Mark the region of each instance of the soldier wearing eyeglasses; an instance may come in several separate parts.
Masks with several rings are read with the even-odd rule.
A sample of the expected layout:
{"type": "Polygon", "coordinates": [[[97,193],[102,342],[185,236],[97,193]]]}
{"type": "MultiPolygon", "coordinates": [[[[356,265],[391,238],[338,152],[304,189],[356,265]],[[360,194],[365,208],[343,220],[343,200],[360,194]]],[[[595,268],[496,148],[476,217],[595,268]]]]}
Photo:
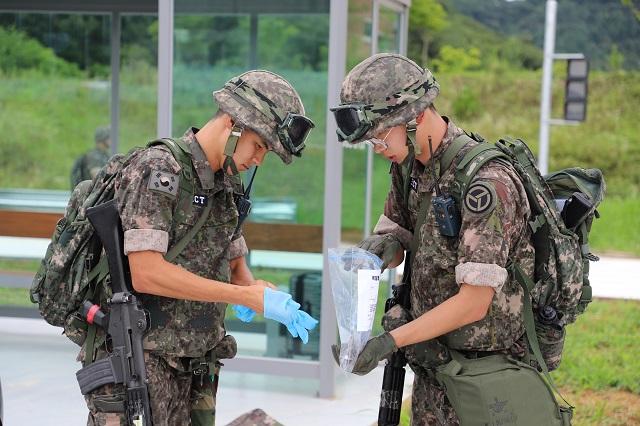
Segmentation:
{"type": "Polygon", "coordinates": [[[369,58],[354,67],[343,81],[339,106],[331,109],[336,119],[338,140],[352,144],[364,142],[391,162],[391,186],[381,215],[371,236],[360,243],[360,247],[377,255],[383,260],[383,268],[393,268],[402,262],[405,250],[411,250],[411,309],[396,305],[384,315],[383,324],[386,332],[369,340],[357,360],[353,372],[365,375],[396,350],[402,350],[415,374],[412,399],[412,425],[458,424],[459,420],[447,398],[445,390],[434,378],[434,368],[449,361],[449,350],[456,350],[469,357],[480,357],[501,352],[520,359],[526,354],[522,316],[523,292],[519,284],[507,272],[508,261],[517,261],[530,277],[533,272],[534,256],[528,223],[530,211],[523,185],[511,165],[492,160],[480,168],[458,203],[450,198],[456,190],[455,171],[464,156],[482,141],[478,136],[464,131],[449,117],[440,115],[434,104],[441,87],[429,70],[400,55],[380,54],[369,58]],[[455,209],[446,214],[440,214],[442,206],[455,209]]]}

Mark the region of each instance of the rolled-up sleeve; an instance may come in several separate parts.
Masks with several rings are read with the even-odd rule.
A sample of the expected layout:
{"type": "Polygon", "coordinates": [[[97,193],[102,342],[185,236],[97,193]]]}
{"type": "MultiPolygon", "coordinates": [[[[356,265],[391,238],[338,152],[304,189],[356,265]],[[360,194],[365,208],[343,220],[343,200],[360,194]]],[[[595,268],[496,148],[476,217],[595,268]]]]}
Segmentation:
{"type": "Polygon", "coordinates": [[[167,252],[173,213],[176,206],[179,183],[179,166],[170,152],[157,148],[149,148],[134,155],[123,169],[116,185],[116,197],[124,234],[124,248],[125,254],[140,251],[156,251],[163,254],[167,252]],[[154,184],[157,180],[162,183],[162,189],[155,189],[154,184]]]}
{"type": "Polygon", "coordinates": [[[240,257],[248,255],[248,248],[245,241],[244,237],[241,235],[230,243],[228,258],[230,260],[240,257]]]}
{"type": "Polygon", "coordinates": [[[458,264],[455,269],[456,282],[460,284],[465,283],[471,285],[493,287],[498,293],[509,277],[506,267],[510,251],[526,226],[528,214],[528,204],[526,198],[522,198],[521,183],[514,180],[514,175],[506,170],[506,166],[493,165],[481,169],[469,186],[465,198],[461,200],[462,224],[458,249],[458,264]]]}

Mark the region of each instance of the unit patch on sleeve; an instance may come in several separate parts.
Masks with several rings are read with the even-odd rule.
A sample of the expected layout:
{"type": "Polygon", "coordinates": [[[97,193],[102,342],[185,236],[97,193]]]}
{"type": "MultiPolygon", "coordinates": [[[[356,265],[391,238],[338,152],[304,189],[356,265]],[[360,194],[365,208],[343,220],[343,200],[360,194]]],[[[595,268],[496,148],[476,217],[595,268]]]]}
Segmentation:
{"type": "Polygon", "coordinates": [[[492,185],[482,182],[476,182],[469,187],[464,200],[464,206],[467,211],[473,214],[480,215],[485,215],[491,212],[496,206],[497,197],[494,189],[492,185]]]}
{"type": "Polygon", "coordinates": [[[165,193],[176,197],[178,191],[179,185],[179,176],[168,172],[160,171],[156,170],[152,170],[149,179],[148,188],[152,190],[165,193]]]}

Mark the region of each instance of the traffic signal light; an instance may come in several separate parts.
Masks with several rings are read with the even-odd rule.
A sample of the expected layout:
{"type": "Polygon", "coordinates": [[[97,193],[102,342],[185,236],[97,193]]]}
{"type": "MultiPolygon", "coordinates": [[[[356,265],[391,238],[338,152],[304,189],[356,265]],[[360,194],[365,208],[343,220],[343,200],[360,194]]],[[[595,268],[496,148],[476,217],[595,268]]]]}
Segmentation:
{"type": "Polygon", "coordinates": [[[586,58],[568,59],[567,68],[567,73],[564,108],[564,119],[570,121],[585,121],[586,115],[588,87],[588,62],[586,58]]]}

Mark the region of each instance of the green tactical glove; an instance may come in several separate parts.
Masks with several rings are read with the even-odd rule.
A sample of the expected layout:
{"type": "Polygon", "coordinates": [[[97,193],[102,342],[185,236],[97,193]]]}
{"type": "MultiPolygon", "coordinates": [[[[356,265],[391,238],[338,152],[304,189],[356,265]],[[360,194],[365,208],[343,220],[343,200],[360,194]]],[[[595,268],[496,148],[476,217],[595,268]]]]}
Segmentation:
{"type": "Polygon", "coordinates": [[[393,234],[388,233],[381,235],[371,235],[359,243],[358,247],[375,255],[382,259],[383,263],[381,267],[381,271],[384,271],[387,267],[394,259],[398,251],[403,250],[403,248],[397,237],[393,234]]]}
{"type": "MultiPolygon", "coordinates": [[[[398,350],[394,340],[388,332],[386,332],[378,336],[371,338],[366,344],[356,360],[352,372],[353,374],[362,375],[367,374],[375,368],[381,360],[388,358],[392,353],[398,350]]],[[[335,361],[339,365],[340,348],[336,345],[332,345],[332,350],[335,361]]]]}

